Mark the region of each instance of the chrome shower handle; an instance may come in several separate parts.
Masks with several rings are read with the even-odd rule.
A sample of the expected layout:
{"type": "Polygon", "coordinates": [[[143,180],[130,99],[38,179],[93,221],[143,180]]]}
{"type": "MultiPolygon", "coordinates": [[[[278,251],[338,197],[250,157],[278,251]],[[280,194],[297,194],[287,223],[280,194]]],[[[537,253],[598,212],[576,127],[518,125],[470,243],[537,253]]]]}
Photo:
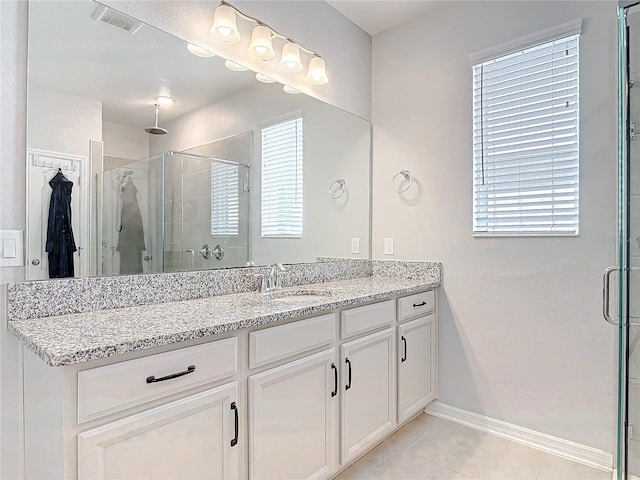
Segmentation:
{"type": "Polygon", "coordinates": [[[615,271],[619,271],[619,268],[616,266],[609,266],[604,270],[603,277],[603,316],[605,320],[609,323],[613,325],[619,325],[619,322],[614,321],[610,315],[609,310],[609,291],[610,277],[611,273],[615,271]]]}

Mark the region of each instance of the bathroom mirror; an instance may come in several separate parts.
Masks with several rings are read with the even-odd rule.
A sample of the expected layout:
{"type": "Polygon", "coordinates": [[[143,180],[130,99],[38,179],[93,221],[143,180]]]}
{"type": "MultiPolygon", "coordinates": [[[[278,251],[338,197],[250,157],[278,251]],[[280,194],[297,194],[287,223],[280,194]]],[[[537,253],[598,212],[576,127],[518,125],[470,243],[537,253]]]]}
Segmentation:
{"type": "Polygon", "coordinates": [[[59,170],[74,183],[71,199],[72,224],[77,250],[74,254],[74,276],[167,272],[231,267],[255,264],[313,262],[318,257],[369,258],[370,122],[303,94],[287,94],[280,83],[261,83],[252,71],[231,71],[221,57],[205,57],[192,54],[184,41],[92,1],[31,1],[29,7],[29,60],[27,126],[28,222],[27,262],[29,279],[49,279],[45,247],[51,188],[48,182],[59,170]],[[158,96],[171,97],[173,104],[159,103],[158,96]]]}

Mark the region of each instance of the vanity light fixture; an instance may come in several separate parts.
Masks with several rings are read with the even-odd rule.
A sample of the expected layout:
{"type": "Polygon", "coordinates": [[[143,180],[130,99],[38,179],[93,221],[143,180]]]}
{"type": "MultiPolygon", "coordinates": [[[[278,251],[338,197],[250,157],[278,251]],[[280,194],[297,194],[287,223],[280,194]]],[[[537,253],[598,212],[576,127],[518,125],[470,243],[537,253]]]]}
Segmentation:
{"type": "Polygon", "coordinates": [[[215,56],[215,54],[206,49],[189,43],[187,46],[188,51],[194,55],[201,57],[211,57],[215,56]]]}
{"type": "Polygon", "coordinates": [[[256,58],[263,60],[269,60],[275,56],[275,51],[273,48],[272,43],[271,30],[264,25],[259,24],[254,27],[252,34],[251,43],[247,52],[256,58]]]}
{"type": "Polygon", "coordinates": [[[283,86],[283,90],[285,93],[292,94],[297,94],[301,93],[300,91],[290,86],[286,85],[283,86]]]}
{"type": "Polygon", "coordinates": [[[267,76],[260,73],[256,73],[256,79],[261,82],[264,83],[273,83],[276,81],[270,77],[267,76]]]}
{"type": "Polygon", "coordinates": [[[232,61],[230,60],[225,60],[224,64],[229,70],[240,72],[249,70],[248,69],[248,68],[232,61]]]}
{"type": "Polygon", "coordinates": [[[305,80],[309,83],[315,85],[323,85],[328,83],[328,79],[326,75],[325,62],[321,57],[315,56],[310,60],[307,76],[306,74],[305,80]]]}
{"type": "Polygon", "coordinates": [[[241,35],[238,30],[237,27],[235,12],[236,9],[232,7],[225,2],[222,2],[216,9],[214,15],[214,22],[208,34],[215,40],[221,43],[229,45],[238,43],[241,39],[241,35]]]}
{"type": "Polygon", "coordinates": [[[236,20],[236,15],[245,20],[254,24],[250,44],[247,50],[248,55],[265,61],[270,60],[277,55],[273,45],[273,40],[276,39],[283,42],[277,68],[282,72],[295,74],[301,72],[304,68],[301,51],[311,56],[308,65],[308,71],[304,78],[307,83],[314,85],[323,85],[328,83],[325,63],[318,53],[304,47],[293,39],[278,32],[263,22],[242,12],[225,0],[221,0],[215,11],[213,25],[209,32],[213,39],[224,44],[234,44],[240,41],[241,35],[238,30],[236,20]]]}
{"type": "Polygon", "coordinates": [[[281,71],[289,73],[296,73],[302,71],[304,67],[301,62],[299,45],[289,40],[283,45],[280,62],[278,63],[278,67],[281,71]]]}

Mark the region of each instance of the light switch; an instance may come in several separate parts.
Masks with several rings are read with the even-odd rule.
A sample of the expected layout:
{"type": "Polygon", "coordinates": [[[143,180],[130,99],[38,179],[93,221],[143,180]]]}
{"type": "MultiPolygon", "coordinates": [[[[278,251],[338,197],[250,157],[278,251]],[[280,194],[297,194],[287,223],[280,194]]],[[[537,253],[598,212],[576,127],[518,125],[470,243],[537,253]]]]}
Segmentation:
{"type": "Polygon", "coordinates": [[[6,259],[12,259],[16,258],[16,243],[15,239],[11,238],[4,238],[2,244],[2,257],[6,259]]]}
{"type": "Polygon", "coordinates": [[[351,253],[354,254],[359,254],[360,252],[360,238],[352,238],[351,241],[351,253]]]}
{"type": "Polygon", "coordinates": [[[393,255],[394,253],[394,239],[395,238],[392,237],[388,238],[384,238],[384,254],[387,255],[393,255]]]}
{"type": "Polygon", "coordinates": [[[0,267],[19,266],[24,266],[24,261],[23,257],[24,255],[23,244],[24,232],[20,230],[0,230],[0,267]]]}

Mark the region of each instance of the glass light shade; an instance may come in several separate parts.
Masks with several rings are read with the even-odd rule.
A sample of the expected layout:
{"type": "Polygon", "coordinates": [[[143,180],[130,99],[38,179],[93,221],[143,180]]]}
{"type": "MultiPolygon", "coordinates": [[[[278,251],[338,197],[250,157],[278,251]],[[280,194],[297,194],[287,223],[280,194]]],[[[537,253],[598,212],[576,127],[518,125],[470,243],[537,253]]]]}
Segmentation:
{"type": "Polygon", "coordinates": [[[271,30],[267,27],[263,25],[257,25],[252,32],[252,36],[250,45],[247,51],[251,55],[256,58],[263,60],[269,60],[275,56],[275,51],[273,48],[272,43],[271,30]]]}
{"type": "Polygon", "coordinates": [[[267,76],[260,73],[256,73],[256,79],[261,82],[264,83],[273,83],[276,81],[270,77],[267,76]]]}
{"type": "Polygon", "coordinates": [[[301,93],[300,91],[294,88],[287,85],[284,85],[283,87],[283,91],[289,94],[297,94],[301,93]]]}
{"type": "Polygon", "coordinates": [[[319,57],[315,56],[310,60],[307,74],[305,78],[305,81],[313,85],[323,85],[329,82],[326,74],[325,63],[323,59],[319,57]]]}
{"type": "Polygon", "coordinates": [[[224,44],[234,44],[240,42],[241,36],[237,28],[235,12],[232,8],[226,5],[219,5],[215,11],[213,24],[208,34],[215,40],[224,44]]]}
{"type": "Polygon", "coordinates": [[[194,55],[201,57],[212,57],[216,55],[212,52],[201,47],[191,44],[187,44],[187,47],[188,51],[194,55]]]}
{"type": "Polygon", "coordinates": [[[303,70],[303,66],[300,59],[300,51],[298,45],[289,41],[283,45],[281,57],[278,67],[280,70],[289,73],[295,73],[299,72],[303,70]]]}
{"type": "Polygon", "coordinates": [[[174,103],[174,99],[169,96],[163,95],[159,96],[158,96],[156,100],[158,104],[165,105],[170,105],[174,103]]]}
{"type": "Polygon", "coordinates": [[[246,71],[249,69],[248,68],[239,64],[229,60],[225,60],[224,65],[229,69],[233,71],[237,71],[239,72],[246,71]]]}

